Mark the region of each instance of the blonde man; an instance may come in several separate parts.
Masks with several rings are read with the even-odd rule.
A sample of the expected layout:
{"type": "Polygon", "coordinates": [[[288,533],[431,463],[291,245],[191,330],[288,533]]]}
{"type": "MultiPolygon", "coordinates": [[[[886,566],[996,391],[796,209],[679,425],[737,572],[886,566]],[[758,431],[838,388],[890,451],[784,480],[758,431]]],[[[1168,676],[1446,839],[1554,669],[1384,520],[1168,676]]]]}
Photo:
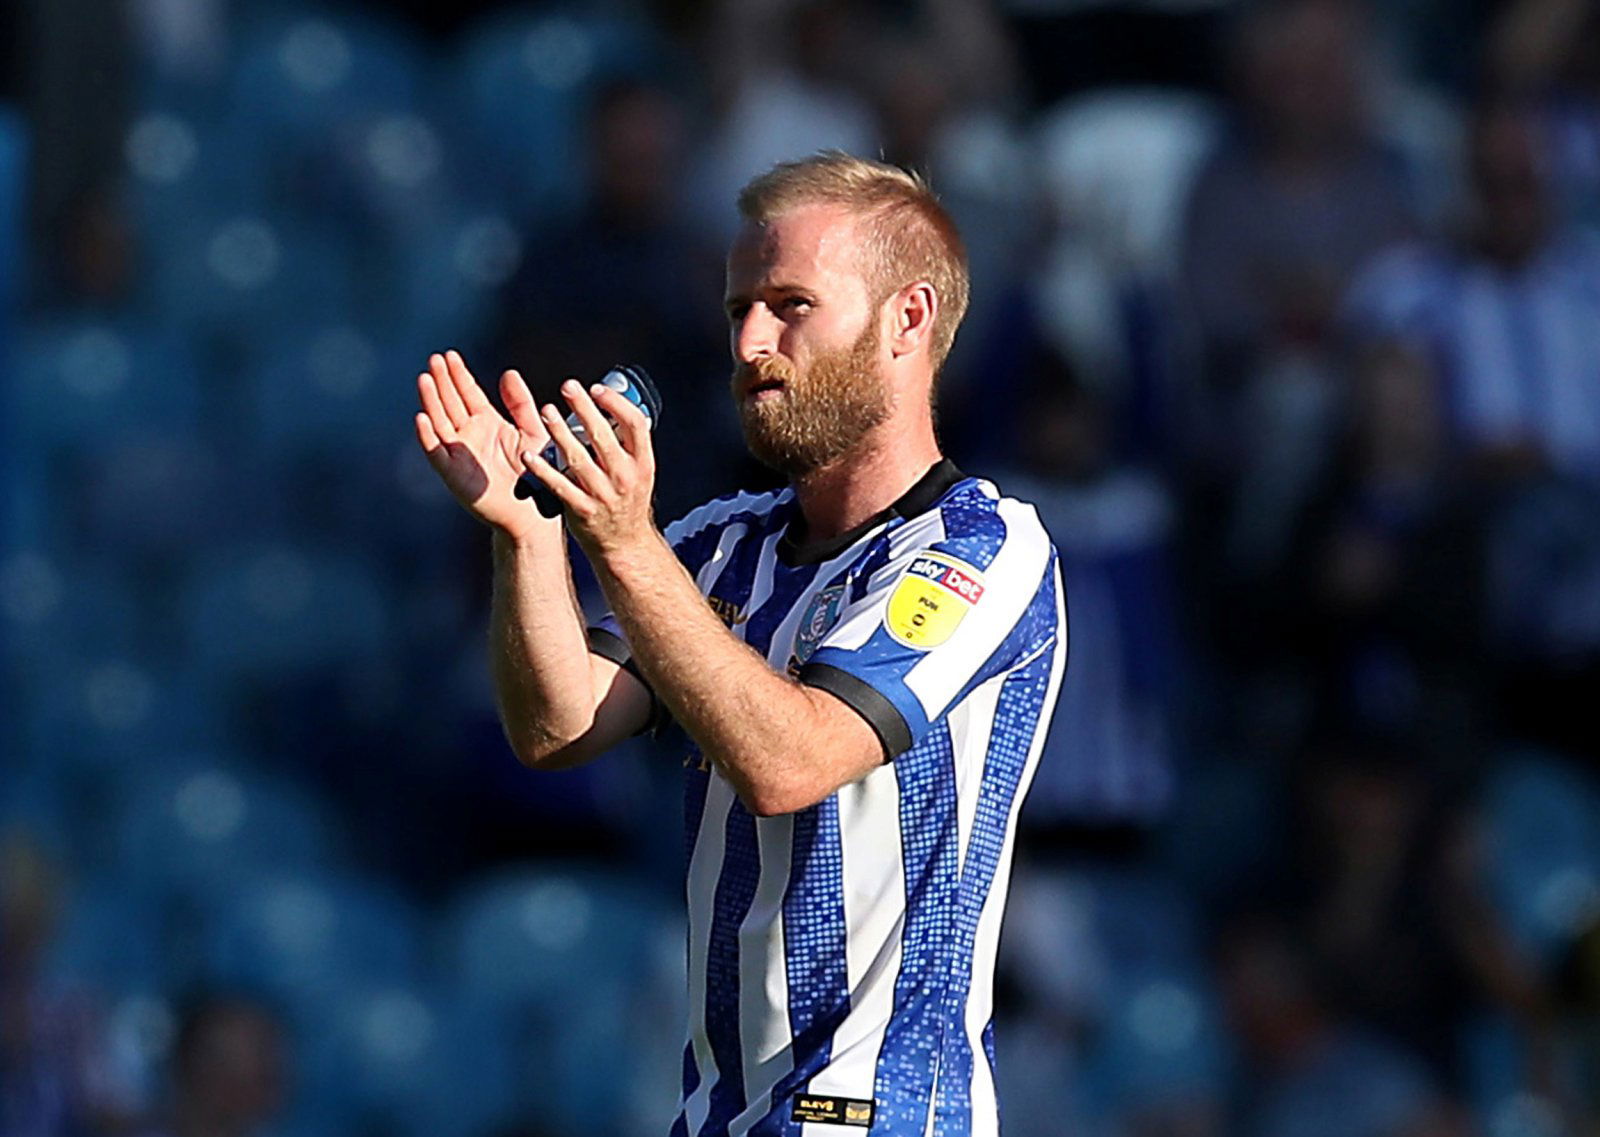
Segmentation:
{"type": "Polygon", "coordinates": [[[830,152],[779,166],[753,181],[738,198],[743,224],[729,254],[725,303],[735,367],[731,386],[751,452],[789,477],[783,492],[732,495],[709,503],[659,532],[651,519],[654,460],[644,418],[615,392],[568,383],[561,393],[593,439],[592,453],[577,442],[557,406],[536,407],[515,371],[500,381],[509,421],[494,410],[457,355],[435,356],[420,383],[419,442],[459,500],[494,530],[493,669],[507,735],[522,762],[540,770],[575,765],[668,716],[686,735],[690,1016],[676,1137],[722,1134],[995,1134],[990,988],[1015,828],[1066,661],[1066,624],[1055,552],[1032,509],[961,473],[940,453],[933,422],[933,386],[968,301],[965,259],[955,227],[922,181],[894,167],[830,152]],[[574,535],[600,580],[612,612],[586,631],[568,583],[563,532],[574,535]],[[563,502],[563,519],[546,520],[511,490],[527,470],[563,502]],[[568,462],[563,474],[538,456],[550,438],[568,462]]]}

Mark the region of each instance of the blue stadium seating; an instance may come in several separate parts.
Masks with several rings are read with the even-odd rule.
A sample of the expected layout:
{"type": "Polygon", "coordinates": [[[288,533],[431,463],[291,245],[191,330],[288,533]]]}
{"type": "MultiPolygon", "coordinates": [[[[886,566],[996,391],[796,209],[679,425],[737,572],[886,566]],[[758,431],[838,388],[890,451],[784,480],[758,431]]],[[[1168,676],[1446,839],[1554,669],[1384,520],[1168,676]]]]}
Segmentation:
{"type": "Polygon", "coordinates": [[[52,978],[104,994],[109,997],[169,990],[184,980],[174,952],[174,930],[167,918],[168,912],[159,897],[125,878],[109,875],[91,877],[68,886],[67,907],[46,961],[52,978]]]}
{"type": "Polygon", "coordinates": [[[13,381],[4,385],[4,414],[16,429],[17,442],[24,456],[38,460],[55,455],[62,447],[85,457],[111,433],[137,426],[155,427],[176,433],[195,429],[201,412],[201,391],[195,361],[183,340],[146,321],[85,311],[59,314],[32,324],[21,343],[13,381]]]}
{"type": "Polygon", "coordinates": [[[514,1066],[512,1026],[498,1009],[473,1003],[425,984],[354,979],[319,1006],[300,1050],[304,1097],[319,1101],[343,1120],[346,1132],[380,1132],[408,1137],[478,1137],[507,1117],[515,1088],[525,1073],[514,1066]]]}
{"type": "Polygon", "coordinates": [[[199,674],[223,689],[231,682],[290,677],[308,668],[360,667],[383,655],[388,637],[387,610],[375,568],[356,559],[283,544],[270,544],[226,550],[195,563],[181,600],[183,630],[199,674]]]}
{"type": "Polygon", "coordinates": [[[230,74],[229,106],[237,127],[263,133],[272,144],[288,147],[354,118],[416,106],[427,83],[423,46],[407,28],[346,7],[337,10],[292,4],[259,9],[241,21],[238,59],[230,74]]]}
{"type": "Polygon", "coordinates": [[[1549,963],[1577,932],[1600,913],[1600,788],[1588,774],[1555,758],[1533,753],[1509,754],[1481,793],[1488,816],[1488,853],[1491,892],[1517,941],[1549,963]]]}
{"type": "Polygon", "coordinates": [[[266,873],[320,872],[340,862],[339,850],[327,823],[321,803],[298,786],[261,776],[233,762],[196,759],[160,770],[147,783],[124,795],[115,828],[119,867],[138,887],[200,906],[266,873]]]}
{"type": "Polygon", "coordinates": [[[576,5],[530,15],[515,13],[479,24],[455,56],[448,82],[451,125],[481,158],[483,175],[494,187],[496,197],[532,214],[552,215],[573,205],[582,179],[572,176],[581,163],[580,127],[586,93],[607,76],[639,72],[657,65],[662,53],[646,27],[576,5]]]}
{"type": "Polygon", "coordinates": [[[213,897],[206,908],[201,948],[203,972],[213,981],[271,993],[302,1020],[317,1021],[321,1006],[353,984],[412,984],[421,970],[421,915],[389,888],[316,870],[287,874],[269,862],[258,866],[261,874],[213,897]]]}

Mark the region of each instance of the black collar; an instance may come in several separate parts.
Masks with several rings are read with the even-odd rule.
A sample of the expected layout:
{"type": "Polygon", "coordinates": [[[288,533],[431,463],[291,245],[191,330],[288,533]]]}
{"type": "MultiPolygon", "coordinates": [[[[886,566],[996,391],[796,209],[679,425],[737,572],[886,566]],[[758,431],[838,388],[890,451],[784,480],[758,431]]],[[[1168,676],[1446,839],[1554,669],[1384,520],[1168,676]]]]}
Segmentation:
{"type": "Polygon", "coordinates": [[[777,556],[780,562],[790,567],[820,563],[843,551],[869,531],[895,516],[908,520],[928,510],[965,476],[949,458],[941,458],[911,487],[889,506],[852,529],[829,540],[801,545],[795,538],[796,525],[804,522],[796,499],[791,518],[777,546],[777,556]]]}

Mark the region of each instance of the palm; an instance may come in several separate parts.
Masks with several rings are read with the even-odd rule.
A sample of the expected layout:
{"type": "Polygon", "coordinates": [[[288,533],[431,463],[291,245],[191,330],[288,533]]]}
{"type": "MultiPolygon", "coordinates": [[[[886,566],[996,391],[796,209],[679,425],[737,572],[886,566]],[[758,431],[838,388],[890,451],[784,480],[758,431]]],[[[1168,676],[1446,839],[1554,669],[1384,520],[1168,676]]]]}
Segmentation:
{"type": "Polygon", "coordinates": [[[514,487],[523,470],[520,454],[541,449],[548,440],[523,381],[511,371],[502,382],[502,393],[513,419],[506,418],[490,402],[454,352],[448,358],[433,356],[429,372],[418,377],[423,411],[417,417],[418,437],[430,461],[453,495],[472,513],[492,525],[516,531],[530,524],[535,511],[514,496],[514,487]]]}

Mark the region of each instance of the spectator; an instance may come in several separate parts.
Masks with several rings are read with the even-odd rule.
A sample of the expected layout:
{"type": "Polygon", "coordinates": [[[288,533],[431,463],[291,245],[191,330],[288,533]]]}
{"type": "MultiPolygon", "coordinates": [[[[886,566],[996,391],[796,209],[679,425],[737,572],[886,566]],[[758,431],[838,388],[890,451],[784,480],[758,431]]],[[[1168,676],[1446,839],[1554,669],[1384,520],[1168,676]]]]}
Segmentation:
{"type": "Polygon", "coordinates": [[[1363,722],[1395,727],[1421,716],[1450,727],[1446,743],[1455,762],[1481,719],[1469,698],[1487,678],[1476,664],[1481,659],[1482,539],[1480,518],[1445,451],[1436,377],[1427,359],[1399,344],[1370,348],[1355,362],[1344,444],[1323,485],[1312,494],[1279,576],[1266,588],[1238,596],[1242,622],[1263,652],[1280,652],[1284,667],[1292,660],[1311,678],[1315,700],[1325,715],[1351,715],[1363,722]]]}
{"type": "Polygon", "coordinates": [[[556,384],[572,374],[594,381],[618,361],[645,364],[661,387],[668,423],[697,423],[697,429],[667,428],[655,439],[662,476],[658,509],[665,520],[728,488],[731,468],[743,449],[723,380],[729,369],[718,312],[722,286],[720,257],[701,242],[680,215],[684,197],[683,169],[688,127],[684,108],[668,88],[640,80],[618,80],[598,91],[587,120],[586,159],[589,187],[582,213],[533,235],[532,251],[504,294],[496,354],[505,366],[524,369],[540,401],[554,398],[556,384]]]}
{"type": "Polygon", "coordinates": [[[134,1097],[109,1058],[103,1034],[91,1000],[82,993],[66,990],[46,975],[45,964],[63,900],[62,882],[56,867],[25,834],[12,833],[0,838],[0,1137],[77,1137],[122,1131],[132,1115],[134,1097]]]}
{"type": "Polygon", "coordinates": [[[1163,485],[1148,472],[1118,465],[1112,457],[1109,416],[1098,395],[1074,378],[1054,354],[1044,349],[1032,392],[1018,401],[1018,467],[999,477],[1006,490],[1033,502],[1058,548],[1069,600],[1072,649],[1094,665],[1070,668],[1023,818],[1038,837],[1053,831],[1128,827],[1135,831],[1149,829],[1164,816],[1174,788],[1167,708],[1171,705],[1179,665],[1169,577],[1168,544],[1173,507],[1163,485]]]}
{"type": "Polygon", "coordinates": [[[1592,227],[1600,221],[1600,12],[1587,0],[1518,0],[1505,6],[1488,41],[1490,77],[1496,87],[1532,101],[1550,139],[1550,180],[1564,207],[1578,220],[1592,227]]]}
{"type": "Polygon", "coordinates": [[[1600,321],[1600,239],[1564,228],[1551,198],[1548,159],[1535,116],[1526,104],[1493,101],[1480,109],[1472,129],[1470,161],[1475,205],[1469,222],[1452,241],[1403,246],[1385,253],[1362,273],[1351,294],[1351,317],[1359,339],[1403,341],[1424,352],[1443,379],[1447,423],[1454,445],[1493,471],[1517,478],[1548,469],[1600,483],[1600,321]]]}
{"type": "Polygon", "coordinates": [[[285,1040],[277,1017],[259,1002],[245,996],[213,994],[197,997],[181,1012],[172,1053],[170,1096],[161,1125],[147,1137],[248,1137],[260,1133],[281,1112],[285,1098],[285,1040]]]}
{"type": "Polygon", "coordinates": [[[830,148],[870,157],[878,151],[880,131],[867,95],[874,45],[869,18],[859,0],[719,0],[714,6],[705,50],[715,121],[702,161],[695,201],[703,204],[700,221],[721,246],[737,221],[726,205],[748,179],[774,163],[830,148]]]}
{"type": "MultiPolygon", "coordinates": [[[[1276,0],[1244,16],[1236,46],[1239,127],[1202,166],[1190,194],[1179,280],[1196,341],[1198,377],[1180,403],[1183,458],[1194,465],[1190,481],[1191,533],[1198,583],[1219,589],[1199,610],[1230,615],[1236,594],[1254,592],[1281,567],[1300,517],[1332,458],[1344,393],[1333,332],[1336,308],[1352,273],[1377,251],[1410,232],[1412,220],[1399,165],[1377,144],[1368,119],[1368,91],[1361,82],[1371,49],[1369,24],[1354,0],[1276,0]]],[[[1216,638],[1229,631],[1224,621],[1207,633],[1216,638]]],[[[1254,695],[1243,702],[1260,708],[1267,701],[1254,695]]],[[[1252,644],[1240,665],[1254,665],[1252,644]]]]}
{"type": "Polygon", "coordinates": [[[1202,167],[1191,193],[1182,271],[1200,342],[1204,377],[1213,386],[1235,390],[1286,357],[1326,350],[1331,318],[1349,275],[1370,255],[1410,230],[1405,184],[1392,161],[1376,146],[1368,123],[1362,75],[1370,31],[1357,5],[1349,0],[1280,0],[1245,18],[1237,44],[1238,130],[1202,167]]]}
{"type": "Polygon", "coordinates": [[[1220,942],[1220,975],[1226,1006],[1244,1050],[1243,1111],[1229,1131],[1259,1137],[1439,1137],[1462,1132],[1453,1121],[1451,1108],[1413,1055],[1339,1017],[1316,992],[1304,949],[1277,919],[1253,916],[1237,919],[1224,929],[1220,942]]]}
{"type": "MultiPolygon", "coordinates": [[[[1458,1094],[1470,1089],[1470,1068],[1459,1048],[1468,1025],[1491,1015],[1517,1024],[1531,1055],[1549,1054],[1549,997],[1535,969],[1516,949],[1489,902],[1478,834],[1469,816],[1453,804],[1442,775],[1420,762],[1416,749],[1385,737],[1347,734],[1326,737],[1313,747],[1301,776],[1293,860],[1300,870],[1288,903],[1303,912],[1307,958],[1331,1004],[1355,1021],[1402,1044],[1429,1064],[1434,1081],[1458,1094]]],[[[1540,1069],[1535,1080],[1548,1089],[1549,1069],[1540,1069]]]]}

